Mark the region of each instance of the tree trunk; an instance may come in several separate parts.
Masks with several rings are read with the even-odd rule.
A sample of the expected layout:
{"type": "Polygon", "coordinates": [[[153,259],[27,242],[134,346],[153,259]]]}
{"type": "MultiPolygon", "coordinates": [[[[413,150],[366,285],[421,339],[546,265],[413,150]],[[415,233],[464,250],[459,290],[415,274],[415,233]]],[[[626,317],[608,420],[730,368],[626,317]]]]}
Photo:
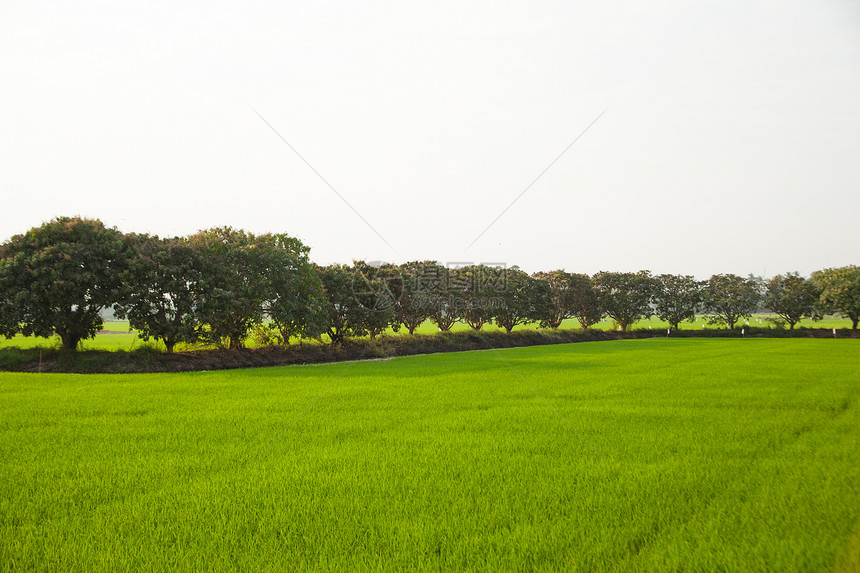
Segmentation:
{"type": "Polygon", "coordinates": [[[857,330],[858,326],[858,322],[860,322],[860,317],[854,317],[850,320],[852,320],[852,328],[853,330],[857,330]]]}
{"type": "Polygon", "coordinates": [[[59,333],[61,338],[61,339],[64,350],[71,352],[76,352],[79,343],[81,338],[72,334],[68,332],[59,333]]]}
{"type": "Polygon", "coordinates": [[[164,339],[165,347],[166,347],[166,351],[169,355],[173,353],[176,342],[172,337],[169,337],[164,339]]]}

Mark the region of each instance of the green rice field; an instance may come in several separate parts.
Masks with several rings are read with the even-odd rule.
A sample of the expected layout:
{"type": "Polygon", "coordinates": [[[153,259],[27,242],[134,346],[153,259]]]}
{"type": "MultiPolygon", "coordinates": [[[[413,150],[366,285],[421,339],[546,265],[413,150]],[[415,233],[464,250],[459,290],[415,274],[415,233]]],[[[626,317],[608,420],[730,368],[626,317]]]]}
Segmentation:
{"type": "Polygon", "coordinates": [[[671,339],[659,338],[404,357],[389,360],[181,374],[79,375],[0,373],[0,569],[10,571],[336,570],[753,571],[856,571],[860,565],[860,345],[857,340],[809,339],[671,339]]]}

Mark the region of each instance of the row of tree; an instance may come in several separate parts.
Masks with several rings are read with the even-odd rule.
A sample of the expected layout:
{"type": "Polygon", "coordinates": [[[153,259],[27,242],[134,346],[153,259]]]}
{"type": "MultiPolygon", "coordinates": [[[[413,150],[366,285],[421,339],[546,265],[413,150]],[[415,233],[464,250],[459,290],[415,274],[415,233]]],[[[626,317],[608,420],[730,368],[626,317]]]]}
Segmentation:
{"type": "Polygon", "coordinates": [[[95,220],[60,217],[0,245],[0,334],[10,337],[18,333],[46,337],[57,334],[68,351],[101,329],[103,310],[112,309],[144,338],[163,341],[170,353],[178,343],[204,342],[240,349],[250,335],[270,343],[287,344],[293,337],[319,337],[326,333],[333,343],[352,336],[376,336],[389,329],[412,332],[428,319],[444,332],[460,320],[477,330],[491,322],[510,332],[519,324],[536,323],[545,328],[558,328],[565,319],[574,318],[586,329],[608,316],[624,331],[640,319],[657,316],[677,329],[682,322],[707,312],[711,322],[732,328],[763,305],[792,328],[800,319],[838,313],[850,319],[856,330],[860,313],[860,268],[853,266],[816,271],[809,280],[796,274],[778,275],[765,282],[724,273],[699,282],[691,276],[639,273],[599,272],[593,276],[557,271],[528,274],[519,269],[474,265],[451,269],[434,261],[418,261],[400,265],[371,265],[361,261],[349,265],[318,266],[309,261],[309,249],[297,239],[283,234],[256,235],[227,227],[204,230],[188,237],[164,239],[152,235],[124,234],[95,220]]]}

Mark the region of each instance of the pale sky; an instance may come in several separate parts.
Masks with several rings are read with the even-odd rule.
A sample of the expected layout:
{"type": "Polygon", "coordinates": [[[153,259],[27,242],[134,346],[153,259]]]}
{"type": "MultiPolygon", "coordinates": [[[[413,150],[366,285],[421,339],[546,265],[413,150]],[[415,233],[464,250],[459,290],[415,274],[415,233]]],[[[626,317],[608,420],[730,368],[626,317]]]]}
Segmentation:
{"type": "Polygon", "coordinates": [[[220,225],[295,235],[312,248],[311,258],[320,264],[364,260],[508,263],[532,271],[562,268],[578,272],[645,270],[706,276],[720,272],[772,274],[860,263],[856,228],[860,202],[860,5],[854,0],[679,2],[243,2],[5,2],[0,3],[0,241],[59,215],[85,215],[123,230],[172,236],[220,225]],[[466,247],[604,110],[600,119],[470,248],[466,247]],[[256,114],[260,113],[302,155],[312,169],[256,114]],[[313,170],[317,171],[352,207],[341,200],[313,170]]]}

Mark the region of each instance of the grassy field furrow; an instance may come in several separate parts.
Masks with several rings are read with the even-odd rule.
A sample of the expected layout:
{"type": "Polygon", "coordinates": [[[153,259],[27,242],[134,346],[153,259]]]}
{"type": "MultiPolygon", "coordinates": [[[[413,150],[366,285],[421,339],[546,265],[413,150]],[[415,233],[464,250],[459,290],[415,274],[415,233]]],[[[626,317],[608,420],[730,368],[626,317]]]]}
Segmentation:
{"type": "Polygon", "coordinates": [[[218,570],[391,569],[446,570],[675,570],[828,571],[856,563],[857,526],[860,512],[860,349],[856,340],[684,340],[649,339],[406,357],[384,361],[178,374],[98,375],[0,374],[0,567],[9,570],[218,570]]]}

